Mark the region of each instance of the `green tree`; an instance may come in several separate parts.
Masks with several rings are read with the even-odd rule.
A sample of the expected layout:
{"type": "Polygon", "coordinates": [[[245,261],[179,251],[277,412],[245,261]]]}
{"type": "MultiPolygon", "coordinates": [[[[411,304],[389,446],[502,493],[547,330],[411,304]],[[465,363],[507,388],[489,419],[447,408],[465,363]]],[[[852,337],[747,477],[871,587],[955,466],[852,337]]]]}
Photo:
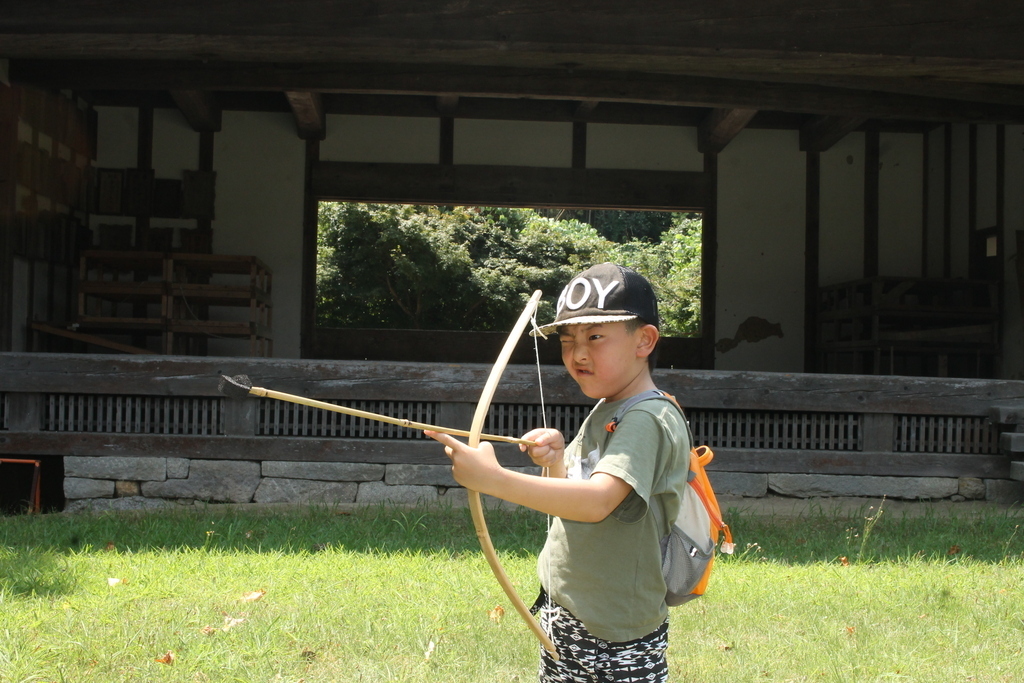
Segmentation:
{"type": "Polygon", "coordinates": [[[504,330],[535,288],[546,292],[538,317],[545,320],[553,318],[555,298],[570,277],[594,263],[609,260],[632,266],[651,280],[661,300],[662,327],[665,335],[695,334],[699,326],[700,278],[700,223],[684,214],[668,214],[673,221],[657,240],[632,239],[619,244],[600,235],[593,225],[579,219],[580,214],[546,215],[533,209],[412,206],[381,204],[321,203],[319,217],[317,277],[317,321],[320,326],[492,330],[504,330]]]}

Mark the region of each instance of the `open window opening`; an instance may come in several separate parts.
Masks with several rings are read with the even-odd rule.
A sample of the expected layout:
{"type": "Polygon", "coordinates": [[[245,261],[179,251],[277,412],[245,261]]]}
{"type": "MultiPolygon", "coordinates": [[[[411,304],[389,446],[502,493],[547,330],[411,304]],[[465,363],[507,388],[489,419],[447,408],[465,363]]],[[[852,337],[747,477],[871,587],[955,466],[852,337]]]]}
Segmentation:
{"type": "MultiPolygon", "coordinates": [[[[545,295],[537,318],[551,320],[558,292],[574,274],[594,263],[610,260],[633,268],[651,280],[659,296],[662,333],[669,348],[661,363],[678,367],[699,367],[701,292],[701,213],[683,212],[381,204],[327,201],[319,203],[316,278],[316,358],[486,362],[491,346],[487,335],[502,335],[533,290],[541,289],[545,295]]],[[[542,362],[559,362],[553,348],[542,354],[542,362]]]]}

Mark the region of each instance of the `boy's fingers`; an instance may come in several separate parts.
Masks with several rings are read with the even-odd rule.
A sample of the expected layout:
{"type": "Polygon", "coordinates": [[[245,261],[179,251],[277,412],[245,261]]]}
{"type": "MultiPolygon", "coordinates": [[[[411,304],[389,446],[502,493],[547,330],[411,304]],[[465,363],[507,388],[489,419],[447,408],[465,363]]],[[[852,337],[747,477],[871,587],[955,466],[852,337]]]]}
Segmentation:
{"type": "Polygon", "coordinates": [[[455,438],[448,434],[427,430],[423,430],[425,435],[445,445],[455,445],[460,443],[455,438]]]}
{"type": "Polygon", "coordinates": [[[453,451],[463,445],[462,443],[450,435],[442,433],[424,430],[425,435],[437,441],[446,447],[445,450],[446,454],[450,457],[453,455],[453,451]]]}

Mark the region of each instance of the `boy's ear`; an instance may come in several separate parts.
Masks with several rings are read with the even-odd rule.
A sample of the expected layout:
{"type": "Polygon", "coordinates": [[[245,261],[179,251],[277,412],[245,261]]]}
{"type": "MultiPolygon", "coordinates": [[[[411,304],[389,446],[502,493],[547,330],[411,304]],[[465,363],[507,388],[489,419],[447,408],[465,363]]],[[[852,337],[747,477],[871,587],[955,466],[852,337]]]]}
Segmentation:
{"type": "Polygon", "coordinates": [[[660,337],[660,333],[657,327],[648,324],[639,328],[636,335],[637,343],[637,356],[641,358],[646,358],[652,353],[660,337]]]}

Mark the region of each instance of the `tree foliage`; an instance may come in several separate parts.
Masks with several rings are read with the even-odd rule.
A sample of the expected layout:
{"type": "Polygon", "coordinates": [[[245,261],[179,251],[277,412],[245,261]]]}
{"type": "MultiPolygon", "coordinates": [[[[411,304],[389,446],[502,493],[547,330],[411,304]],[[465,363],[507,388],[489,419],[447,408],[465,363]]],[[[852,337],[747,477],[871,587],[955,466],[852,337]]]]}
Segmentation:
{"type": "MultiPolygon", "coordinates": [[[[384,204],[322,203],[319,214],[317,273],[317,323],[329,327],[505,330],[535,288],[546,292],[539,316],[544,321],[554,316],[554,301],[563,286],[576,273],[594,263],[609,260],[633,267],[651,280],[660,296],[663,334],[689,335],[698,331],[700,291],[700,220],[671,213],[672,221],[654,241],[648,236],[616,242],[605,238],[578,213],[559,217],[529,209],[419,206],[384,204]]],[[[628,233],[628,224],[614,230],[628,233]]],[[[615,218],[604,217],[607,227],[615,218]]],[[[629,218],[637,226],[643,222],[629,218]]]]}

